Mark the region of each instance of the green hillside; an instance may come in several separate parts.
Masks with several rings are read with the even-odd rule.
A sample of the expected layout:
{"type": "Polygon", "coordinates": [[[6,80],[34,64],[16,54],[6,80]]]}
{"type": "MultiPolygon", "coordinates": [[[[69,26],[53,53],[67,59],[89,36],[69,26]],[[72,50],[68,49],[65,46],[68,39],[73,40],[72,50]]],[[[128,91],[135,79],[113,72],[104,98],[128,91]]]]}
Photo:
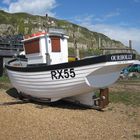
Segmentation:
{"type": "MultiPolygon", "coordinates": [[[[94,51],[95,52],[100,53],[99,48],[98,50],[99,44],[99,39],[100,41],[100,46],[103,48],[109,47],[110,48],[115,47],[119,48],[123,48],[125,47],[122,43],[118,41],[112,40],[108,37],[103,34],[91,31],[86,28],[82,27],[64,20],[61,20],[50,17],[46,18],[46,16],[41,16],[33,15],[25,13],[16,13],[12,14],[4,12],[5,11],[0,10],[0,36],[8,35],[12,35],[21,34],[23,35],[37,32],[41,30],[44,30],[49,27],[58,28],[62,28],[66,30],[68,35],[69,35],[69,48],[73,48],[74,48],[74,43],[72,42],[76,42],[79,49],[81,50],[85,50],[90,53],[94,51]]],[[[71,49],[71,53],[73,50],[71,49]]]]}

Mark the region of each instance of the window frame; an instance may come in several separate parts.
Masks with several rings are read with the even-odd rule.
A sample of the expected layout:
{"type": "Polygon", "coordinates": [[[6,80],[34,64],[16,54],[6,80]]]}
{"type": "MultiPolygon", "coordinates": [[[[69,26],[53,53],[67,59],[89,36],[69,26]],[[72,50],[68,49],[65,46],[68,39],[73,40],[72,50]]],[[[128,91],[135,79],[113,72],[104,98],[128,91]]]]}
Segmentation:
{"type": "Polygon", "coordinates": [[[32,40],[28,40],[24,42],[24,46],[25,54],[29,55],[33,54],[40,53],[40,38],[36,38],[32,40]]]}
{"type": "Polygon", "coordinates": [[[51,44],[51,51],[54,53],[60,53],[61,51],[61,40],[59,39],[62,39],[58,36],[50,36],[51,44]]]}

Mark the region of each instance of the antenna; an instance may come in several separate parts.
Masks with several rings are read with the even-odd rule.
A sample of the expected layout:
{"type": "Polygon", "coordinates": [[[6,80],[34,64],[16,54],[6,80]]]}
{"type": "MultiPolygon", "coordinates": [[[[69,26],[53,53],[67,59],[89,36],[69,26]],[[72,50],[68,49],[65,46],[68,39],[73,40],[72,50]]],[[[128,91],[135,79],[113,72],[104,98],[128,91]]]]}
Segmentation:
{"type": "Polygon", "coordinates": [[[50,25],[54,23],[54,21],[50,19],[47,13],[46,14],[47,26],[46,28],[44,24],[44,26],[47,30],[45,31],[49,32],[49,29],[50,25]]]}

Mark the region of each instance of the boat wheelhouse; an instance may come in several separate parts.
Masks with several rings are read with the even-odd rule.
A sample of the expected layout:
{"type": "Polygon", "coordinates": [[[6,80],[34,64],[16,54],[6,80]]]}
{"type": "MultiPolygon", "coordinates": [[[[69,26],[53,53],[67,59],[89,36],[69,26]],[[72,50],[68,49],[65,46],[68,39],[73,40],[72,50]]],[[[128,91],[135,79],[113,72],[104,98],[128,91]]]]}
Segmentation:
{"type": "Polygon", "coordinates": [[[25,53],[28,60],[28,64],[40,64],[44,63],[50,65],[61,63],[68,62],[68,47],[67,40],[68,36],[66,36],[64,31],[62,30],[58,30],[58,29],[54,31],[52,30],[51,29],[49,33],[44,32],[40,32],[30,35],[25,36],[25,39],[23,40],[24,44],[25,53]]]}

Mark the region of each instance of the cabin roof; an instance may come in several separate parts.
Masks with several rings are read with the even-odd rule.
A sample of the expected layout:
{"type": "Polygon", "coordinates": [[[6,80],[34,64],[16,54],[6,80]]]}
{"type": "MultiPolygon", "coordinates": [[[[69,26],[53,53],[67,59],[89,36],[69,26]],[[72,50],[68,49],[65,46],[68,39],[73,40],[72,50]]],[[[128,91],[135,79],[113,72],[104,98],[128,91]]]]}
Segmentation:
{"type": "Polygon", "coordinates": [[[21,41],[24,42],[26,42],[32,40],[43,37],[47,35],[48,36],[56,36],[64,38],[70,38],[66,35],[61,33],[49,33],[43,32],[39,32],[34,34],[28,35],[27,35],[23,38],[25,39],[21,41]]]}
{"type": "Polygon", "coordinates": [[[37,32],[39,33],[35,33],[30,35],[25,35],[24,40],[21,41],[24,42],[36,39],[44,36],[48,34],[45,32],[37,32]]]}
{"type": "Polygon", "coordinates": [[[24,42],[32,40],[46,36],[56,36],[64,38],[69,38],[66,34],[65,30],[61,29],[50,28],[48,31],[49,32],[43,31],[39,32],[28,35],[26,35],[24,36],[24,40],[21,41],[24,42]]]}

